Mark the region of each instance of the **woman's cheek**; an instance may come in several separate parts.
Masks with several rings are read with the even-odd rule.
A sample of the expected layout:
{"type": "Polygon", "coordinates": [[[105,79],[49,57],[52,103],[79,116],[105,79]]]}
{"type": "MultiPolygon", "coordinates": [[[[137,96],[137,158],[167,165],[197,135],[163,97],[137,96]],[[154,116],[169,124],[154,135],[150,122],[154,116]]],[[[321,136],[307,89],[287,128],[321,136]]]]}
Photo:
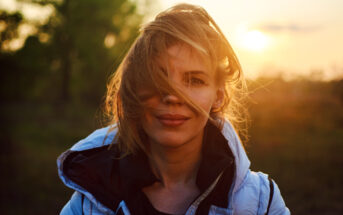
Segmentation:
{"type": "Polygon", "coordinates": [[[195,91],[191,93],[190,97],[193,101],[194,102],[206,111],[209,112],[214,102],[216,97],[216,93],[211,90],[207,88],[206,89],[199,91],[195,91]]]}

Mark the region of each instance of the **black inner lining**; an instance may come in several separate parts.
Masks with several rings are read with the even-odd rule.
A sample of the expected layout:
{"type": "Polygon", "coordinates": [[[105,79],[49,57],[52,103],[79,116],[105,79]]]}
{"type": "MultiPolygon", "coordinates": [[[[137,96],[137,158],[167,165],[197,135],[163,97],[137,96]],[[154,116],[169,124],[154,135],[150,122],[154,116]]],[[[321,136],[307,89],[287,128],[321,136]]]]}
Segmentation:
{"type": "MultiPolygon", "coordinates": [[[[65,160],[63,166],[63,171],[68,178],[92,194],[96,199],[107,207],[115,211],[121,200],[125,200],[132,214],[141,214],[140,208],[142,207],[140,199],[142,193],[141,188],[148,186],[157,181],[157,179],[151,171],[147,156],[141,151],[135,155],[129,155],[123,158],[119,159],[120,155],[118,149],[115,145],[110,148],[107,146],[81,151],[71,151],[65,160]]],[[[233,155],[225,139],[217,127],[209,123],[205,129],[205,133],[202,152],[202,159],[197,176],[196,182],[199,188],[202,192],[208,188],[223,170],[224,173],[213,191],[199,206],[196,214],[208,214],[209,205],[214,205],[226,208],[228,203],[228,194],[232,181],[234,169],[234,160],[233,155]]]]}

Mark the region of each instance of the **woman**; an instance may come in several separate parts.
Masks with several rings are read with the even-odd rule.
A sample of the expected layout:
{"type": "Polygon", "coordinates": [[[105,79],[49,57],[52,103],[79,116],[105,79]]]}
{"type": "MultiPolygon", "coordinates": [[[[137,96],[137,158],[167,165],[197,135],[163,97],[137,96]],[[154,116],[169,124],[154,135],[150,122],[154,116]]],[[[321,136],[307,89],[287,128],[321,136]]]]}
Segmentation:
{"type": "Polygon", "coordinates": [[[109,83],[106,101],[106,109],[111,121],[109,126],[96,131],[61,155],[58,160],[59,175],[65,184],[76,191],[60,214],[245,214],[289,214],[278,188],[265,174],[252,172],[248,169],[250,164],[236,131],[244,121],[241,100],[244,93],[244,80],[239,63],[230,45],[221,31],[211,17],[201,7],[185,4],[180,4],[159,14],[153,21],[144,26],[139,37],[133,45],[109,83]]]}

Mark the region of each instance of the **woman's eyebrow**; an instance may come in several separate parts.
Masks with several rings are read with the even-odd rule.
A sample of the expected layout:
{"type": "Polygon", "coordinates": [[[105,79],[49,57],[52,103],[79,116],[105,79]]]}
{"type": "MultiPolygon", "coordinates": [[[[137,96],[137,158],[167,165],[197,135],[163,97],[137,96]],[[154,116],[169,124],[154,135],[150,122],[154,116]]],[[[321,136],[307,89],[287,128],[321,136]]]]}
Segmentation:
{"type": "Polygon", "coordinates": [[[184,72],[188,75],[204,75],[208,77],[209,77],[209,74],[204,71],[200,70],[192,70],[184,72]]]}

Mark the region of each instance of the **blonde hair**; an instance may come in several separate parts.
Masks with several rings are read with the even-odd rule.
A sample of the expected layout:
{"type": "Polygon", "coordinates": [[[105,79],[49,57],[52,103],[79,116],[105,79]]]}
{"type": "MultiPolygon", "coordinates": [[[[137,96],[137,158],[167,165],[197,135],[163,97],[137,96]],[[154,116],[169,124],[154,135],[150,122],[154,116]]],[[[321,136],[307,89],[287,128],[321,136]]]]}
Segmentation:
{"type": "Polygon", "coordinates": [[[148,153],[146,142],[146,136],[141,127],[140,119],[144,107],[141,100],[137,94],[137,90],[139,86],[155,89],[158,92],[164,92],[173,93],[183,99],[185,103],[199,113],[207,115],[212,123],[215,123],[221,130],[224,119],[228,119],[239,132],[244,136],[246,135],[247,122],[247,113],[244,102],[246,87],[240,64],[231,46],[220,29],[215,22],[202,7],[186,4],[179,4],[171,8],[158,14],[155,19],[142,27],[140,34],[130,49],[115,73],[113,74],[107,87],[107,93],[105,103],[105,112],[109,120],[109,125],[114,125],[118,130],[115,140],[123,154],[135,153],[139,148],[148,153]],[[176,44],[184,44],[190,47],[201,55],[210,68],[215,72],[215,79],[218,85],[224,88],[224,98],[221,106],[209,114],[196,104],[182,92],[169,83],[168,75],[160,69],[156,59],[160,56],[166,53],[168,48],[176,44]]]}

